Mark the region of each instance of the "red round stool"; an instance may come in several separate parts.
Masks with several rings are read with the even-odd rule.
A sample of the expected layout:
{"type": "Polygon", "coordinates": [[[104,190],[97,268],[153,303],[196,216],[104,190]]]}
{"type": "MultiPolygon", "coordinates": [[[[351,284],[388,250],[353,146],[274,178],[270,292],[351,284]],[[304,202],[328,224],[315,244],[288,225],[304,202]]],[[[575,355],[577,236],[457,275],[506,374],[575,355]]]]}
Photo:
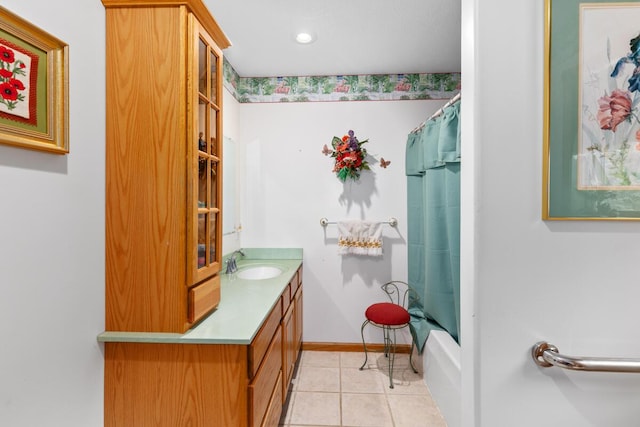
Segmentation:
{"type": "MultiPolygon", "coordinates": [[[[395,359],[396,335],[396,330],[408,326],[410,321],[410,315],[406,308],[408,292],[412,291],[405,282],[393,281],[382,285],[382,288],[392,301],[372,304],[366,309],[365,314],[366,319],[361,326],[361,333],[363,345],[365,353],[365,360],[360,370],[366,365],[368,357],[366,343],[364,337],[364,329],[367,324],[371,324],[383,330],[384,344],[384,354],[389,360],[389,368],[390,388],[394,388],[393,381],[393,371],[395,359]],[[397,285],[400,284],[406,286],[406,290],[402,293],[397,285]]],[[[412,370],[416,373],[419,373],[413,365],[412,358],[413,348],[415,344],[412,336],[410,355],[409,359],[412,370]]]]}

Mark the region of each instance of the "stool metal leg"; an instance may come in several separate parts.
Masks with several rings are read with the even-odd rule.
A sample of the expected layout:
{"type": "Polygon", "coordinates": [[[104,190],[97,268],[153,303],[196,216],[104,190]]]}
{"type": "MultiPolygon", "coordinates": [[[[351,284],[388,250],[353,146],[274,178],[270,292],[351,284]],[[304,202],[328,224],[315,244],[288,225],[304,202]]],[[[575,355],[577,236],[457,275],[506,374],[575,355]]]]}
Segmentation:
{"type": "Polygon", "coordinates": [[[365,355],[365,360],[361,367],[358,369],[362,370],[365,366],[368,358],[366,345],[363,332],[365,327],[370,321],[368,319],[364,321],[361,327],[361,335],[364,349],[365,355]]]}
{"type": "Polygon", "coordinates": [[[396,330],[391,328],[387,328],[387,334],[388,338],[387,340],[389,344],[388,350],[389,352],[389,372],[390,388],[392,389],[394,388],[393,379],[393,370],[395,361],[396,341],[396,330]],[[390,336],[393,332],[393,342],[390,336]]]}

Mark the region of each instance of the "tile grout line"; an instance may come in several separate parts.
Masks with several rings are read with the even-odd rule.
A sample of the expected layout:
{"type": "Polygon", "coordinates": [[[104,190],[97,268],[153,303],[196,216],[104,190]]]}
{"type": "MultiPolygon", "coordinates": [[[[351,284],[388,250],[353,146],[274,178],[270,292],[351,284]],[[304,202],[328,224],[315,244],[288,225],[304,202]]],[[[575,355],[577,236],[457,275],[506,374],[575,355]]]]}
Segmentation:
{"type": "MultiPolygon", "coordinates": [[[[387,392],[386,384],[383,384],[383,391],[387,408],[389,412],[392,424],[393,427],[396,427],[396,423],[394,415],[394,413],[392,410],[391,405],[389,401],[389,396],[390,396],[387,392]]],[[[389,381],[393,381],[392,377],[389,381]]]]}
{"type": "Polygon", "coordinates": [[[342,353],[338,353],[338,357],[339,379],[339,402],[340,422],[340,426],[342,427],[343,425],[343,409],[342,388],[342,353]]]}

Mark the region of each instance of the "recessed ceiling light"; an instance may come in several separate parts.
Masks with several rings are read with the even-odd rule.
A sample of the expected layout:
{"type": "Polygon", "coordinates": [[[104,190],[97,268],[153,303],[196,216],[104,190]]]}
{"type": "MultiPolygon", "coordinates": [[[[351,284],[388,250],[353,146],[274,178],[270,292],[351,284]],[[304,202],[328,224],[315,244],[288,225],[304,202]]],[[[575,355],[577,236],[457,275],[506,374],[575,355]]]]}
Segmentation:
{"type": "Polygon", "coordinates": [[[315,39],[313,35],[309,33],[305,32],[299,32],[295,37],[296,41],[301,44],[307,44],[312,43],[315,39]]]}

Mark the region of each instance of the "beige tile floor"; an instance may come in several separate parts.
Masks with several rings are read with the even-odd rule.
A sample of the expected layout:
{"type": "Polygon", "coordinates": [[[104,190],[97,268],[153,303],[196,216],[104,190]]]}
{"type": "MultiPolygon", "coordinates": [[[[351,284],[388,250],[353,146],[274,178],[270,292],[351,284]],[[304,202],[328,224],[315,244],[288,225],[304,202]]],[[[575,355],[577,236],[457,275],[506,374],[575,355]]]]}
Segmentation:
{"type": "MultiPolygon", "coordinates": [[[[329,426],[364,427],[447,427],[420,374],[415,374],[409,366],[408,354],[397,354],[393,376],[394,389],[389,389],[388,359],[381,353],[369,353],[367,365],[363,371],[358,370],[364,361],[364,353],[343,352],[303,351],[293,380],[289,400],[283,411],[280,425],[290,427],[329,426]]],[[[419,369],[418,363],[414,359],[414,365],[419,369]]]]}

